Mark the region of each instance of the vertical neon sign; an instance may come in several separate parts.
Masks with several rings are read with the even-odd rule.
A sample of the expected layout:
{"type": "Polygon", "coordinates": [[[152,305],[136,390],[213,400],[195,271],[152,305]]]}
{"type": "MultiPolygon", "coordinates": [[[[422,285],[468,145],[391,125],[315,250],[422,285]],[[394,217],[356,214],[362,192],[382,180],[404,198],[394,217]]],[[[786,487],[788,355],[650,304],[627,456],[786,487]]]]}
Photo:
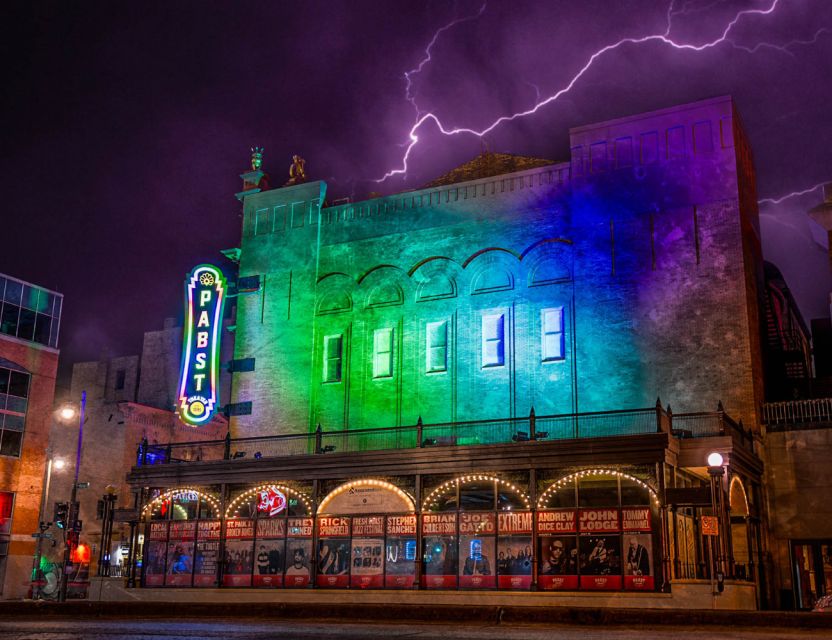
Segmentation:
{"type": "Polygon", "coordinates": [[[215,415],[218,405],[219,347],[226,288],[226,281],[221,271],[213,266],[204,264],[194,268],[185,282],[186,314],[183,341],[183,351],[178,403],[179,416],[185,423],[196,426],[207,423],[215,415]]]}

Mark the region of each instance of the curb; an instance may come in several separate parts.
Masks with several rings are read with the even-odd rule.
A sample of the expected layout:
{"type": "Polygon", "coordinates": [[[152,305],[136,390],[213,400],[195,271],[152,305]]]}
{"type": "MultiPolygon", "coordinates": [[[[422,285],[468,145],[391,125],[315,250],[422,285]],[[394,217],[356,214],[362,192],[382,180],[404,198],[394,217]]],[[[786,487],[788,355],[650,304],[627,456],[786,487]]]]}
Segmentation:
{"type": "Polygon", "coordinates": [[[497,624],[560,624],[598,626],[624,625],[699,626],[712,626],[821,629],[832,629],[832,615],[806,612],[682,610],[676,609],[625,609],[509,606],[401,605],[368,604],[357,607],[351,604],[226,603],[136,602],[97,602],[79,601],[62,603],[13,601],[0,603],[0,618],[98,618],[212,618],[271,619],[331,621],[338,620],[385,622],[477,623],[490,622],[497,624]]]}

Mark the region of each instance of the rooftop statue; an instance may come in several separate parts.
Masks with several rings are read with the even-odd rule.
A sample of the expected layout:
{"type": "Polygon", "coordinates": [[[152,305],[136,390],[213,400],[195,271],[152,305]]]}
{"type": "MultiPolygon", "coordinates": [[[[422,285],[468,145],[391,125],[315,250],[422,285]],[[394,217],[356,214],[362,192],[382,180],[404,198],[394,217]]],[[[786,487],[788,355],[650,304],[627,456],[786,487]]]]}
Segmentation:
{"type": "Polygon", "coordinates": [[[284,186],[291,186],[305,182],[307,178],[305,168],[305,160],[300,156],[295,154],[293,157],[293,162],[289,169],[289,179],[284,186]]]}
{"type": "Polygon", "coordinates": [[[263,147],[255,147],[257,146],[251,148],[251,167],[252,171],[257,171],[261,170],[262,166],[263,153],[264,149],[263,147]]]}

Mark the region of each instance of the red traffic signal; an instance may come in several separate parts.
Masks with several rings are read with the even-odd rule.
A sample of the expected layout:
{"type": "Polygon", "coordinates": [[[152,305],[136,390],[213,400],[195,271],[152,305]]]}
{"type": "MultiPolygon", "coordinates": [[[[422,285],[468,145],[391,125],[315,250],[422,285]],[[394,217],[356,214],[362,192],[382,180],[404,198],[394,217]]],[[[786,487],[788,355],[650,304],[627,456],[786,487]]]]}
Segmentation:
{"type": "Polygon", "coordinates": [[[84,543],[80,543],[73,548],[70,555],[70,559],[72,563],[82,564],[83,563],[89,563],[90,559],[90,546],[84,543]]]}

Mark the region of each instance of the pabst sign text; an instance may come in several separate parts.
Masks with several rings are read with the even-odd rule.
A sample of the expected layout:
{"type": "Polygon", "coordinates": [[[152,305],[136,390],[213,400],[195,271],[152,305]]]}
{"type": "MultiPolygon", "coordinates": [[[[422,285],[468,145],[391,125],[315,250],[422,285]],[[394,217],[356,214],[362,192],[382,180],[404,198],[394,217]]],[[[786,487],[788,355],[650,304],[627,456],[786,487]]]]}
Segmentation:
{"type": "Polygon", "coordinates": [[[183,351],[178,400],[178,413],[183,422],[196,426],[207,423],[215,414],[218,406],[219,348],[226,283],[224,276],[218,268],[210,265],[200,265],[193,270],[186,281],[186,311],[183,341],[183,351]]]}

